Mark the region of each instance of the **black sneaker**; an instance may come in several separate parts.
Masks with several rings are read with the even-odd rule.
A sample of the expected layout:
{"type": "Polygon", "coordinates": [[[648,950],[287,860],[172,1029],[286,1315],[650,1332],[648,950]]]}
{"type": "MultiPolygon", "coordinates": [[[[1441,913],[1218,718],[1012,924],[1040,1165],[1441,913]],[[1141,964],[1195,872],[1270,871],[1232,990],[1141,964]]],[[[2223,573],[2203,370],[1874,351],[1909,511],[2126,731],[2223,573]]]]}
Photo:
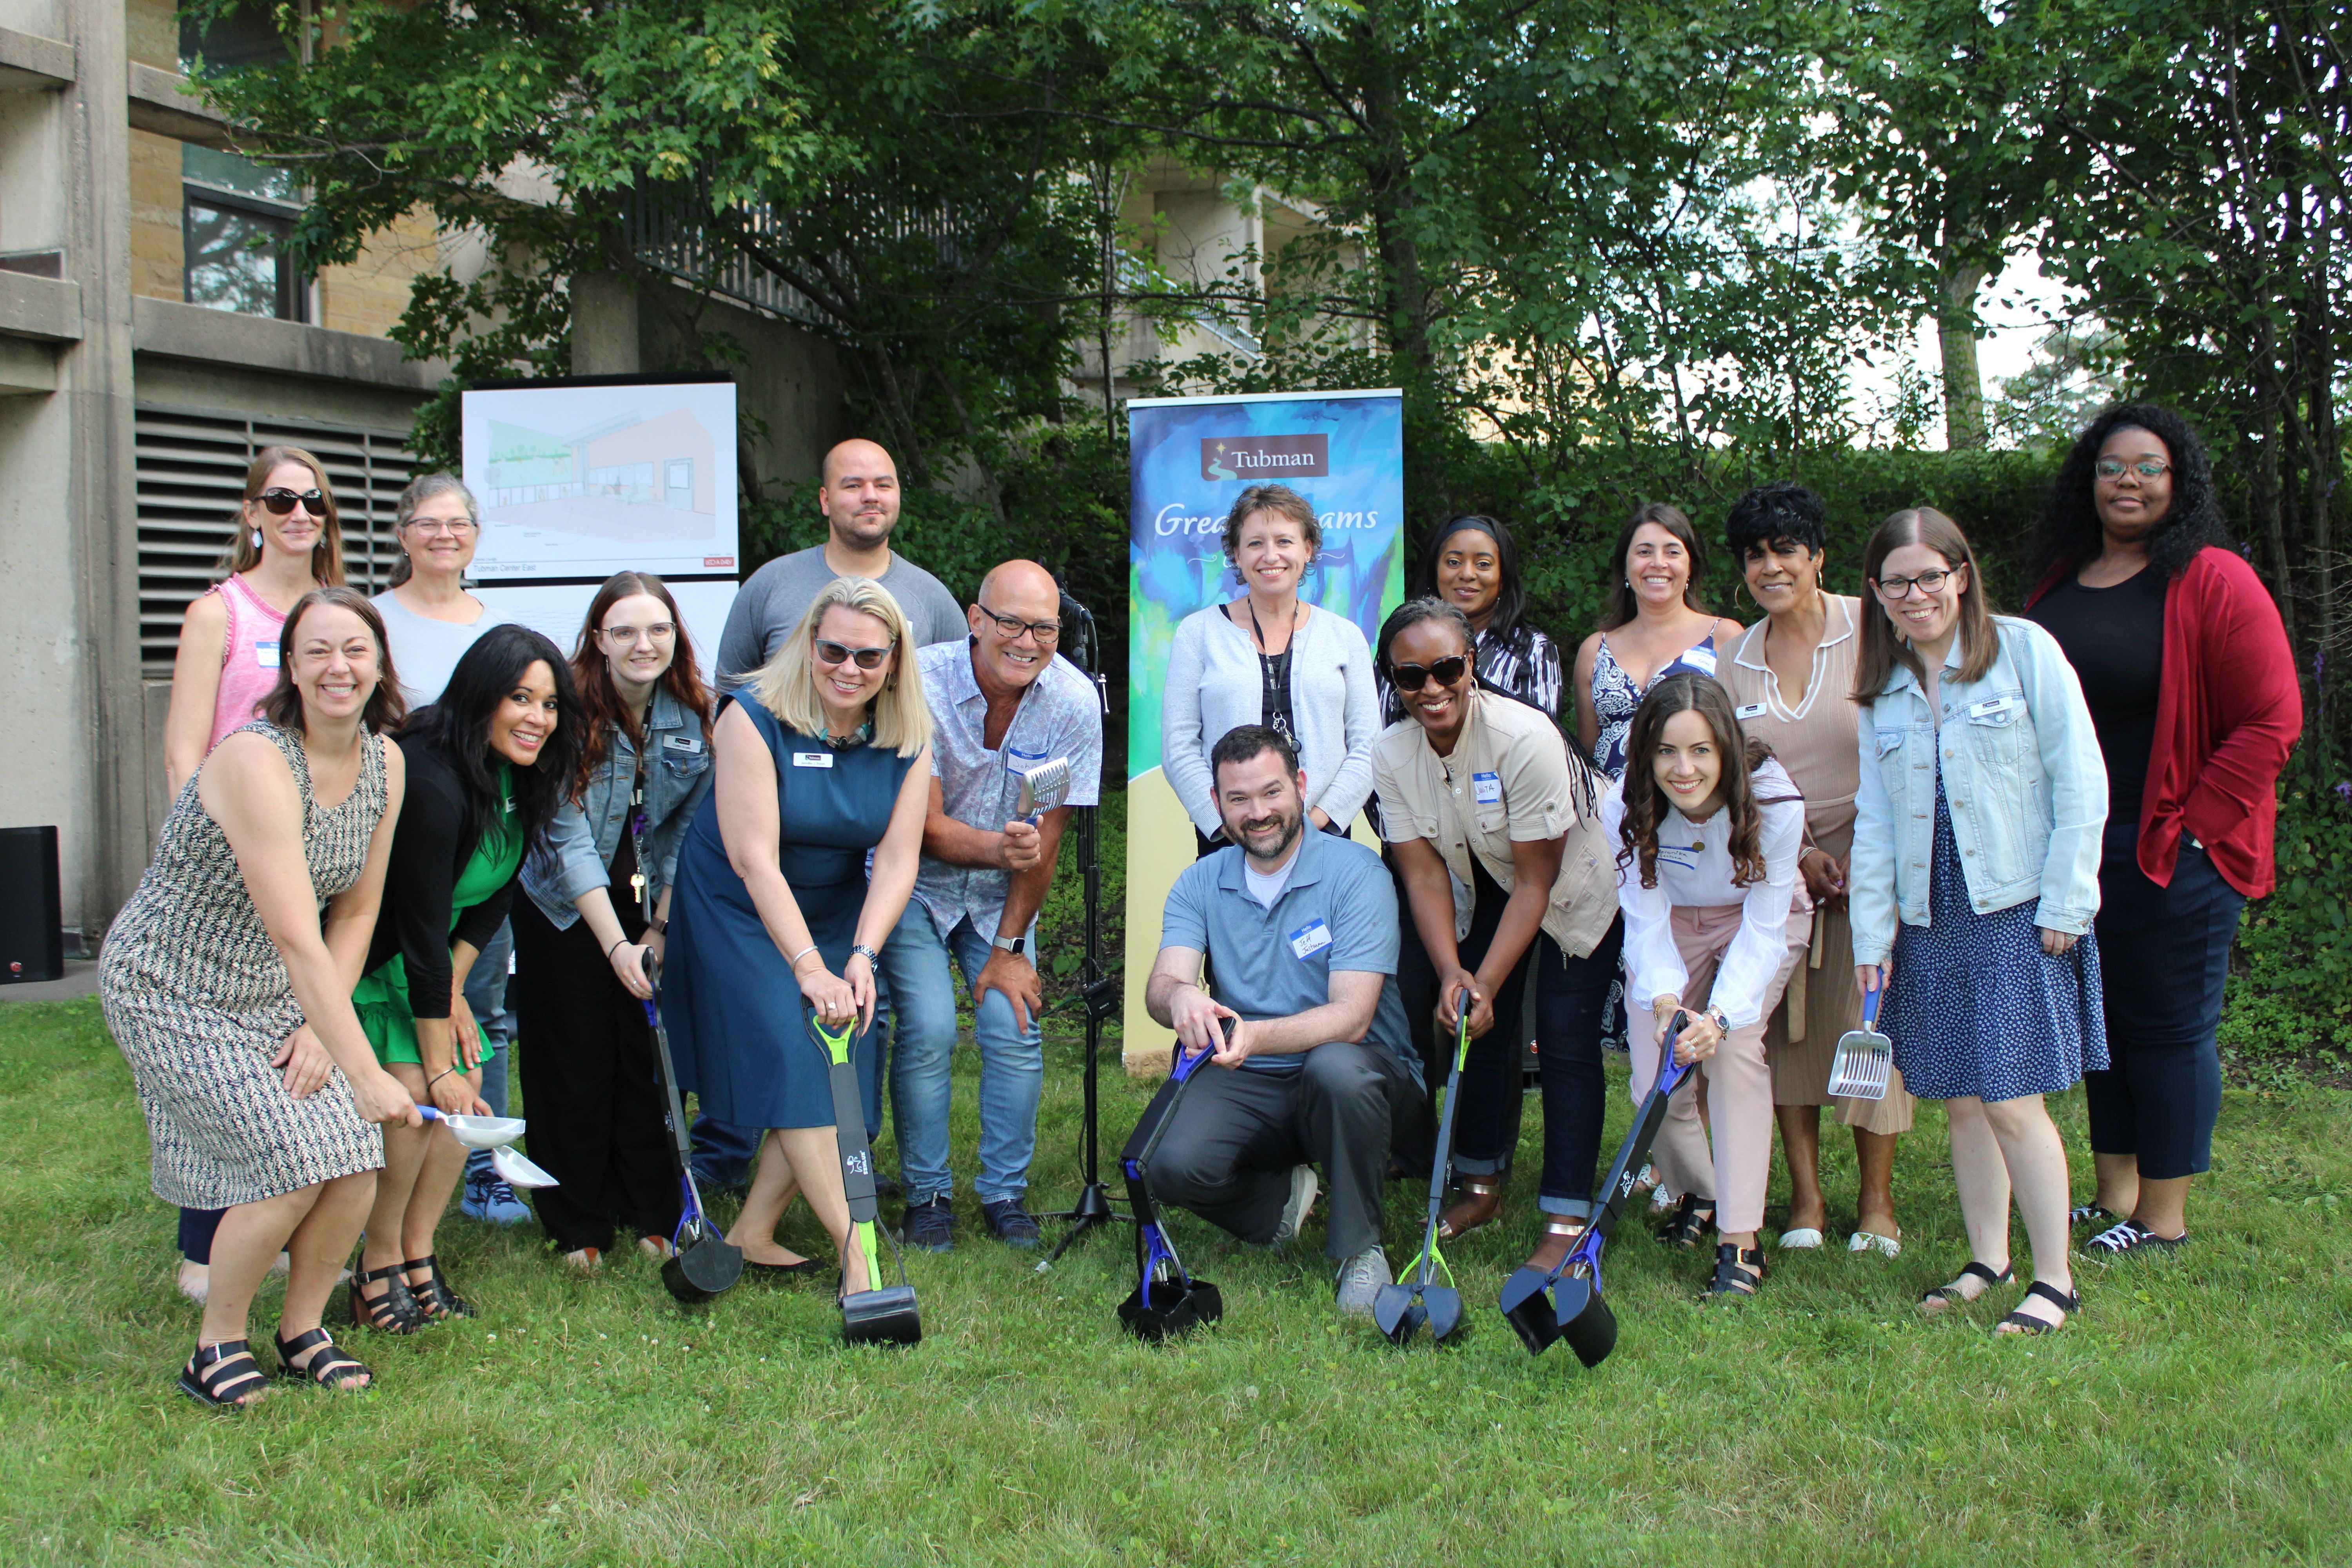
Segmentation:
{"type": "Polygon", "coordinates": [[[2154,1253],[2172,1252],[2185,1247],[2189,1240],[2188,1233],[2168,1238],[2158,1236],[2126,1218],[2086,1241],[2080,1249],[2084,1256],[2116,1257],[2129,1252],[2146,1250],[2154,1253]]]}
{"type": "Polygon", "coordinates": [[[994,1236],[1007,1246],[1021,1248],[1034,1247],[1041,1238],[1041,1228],[1037,1220],[1024,1210],[1020,1199],[1009,1199],[983,1205],[983,1214],[994,1236]]]}
{"type": "Polygon", "coordinates": [[[942,1194],[921,1203],[910,1203],[904,1208],[902,1236],[905,1246],[927,1252],[946,1254],[954,1248],[953,1217],[950,1200],[942,1194]]]}

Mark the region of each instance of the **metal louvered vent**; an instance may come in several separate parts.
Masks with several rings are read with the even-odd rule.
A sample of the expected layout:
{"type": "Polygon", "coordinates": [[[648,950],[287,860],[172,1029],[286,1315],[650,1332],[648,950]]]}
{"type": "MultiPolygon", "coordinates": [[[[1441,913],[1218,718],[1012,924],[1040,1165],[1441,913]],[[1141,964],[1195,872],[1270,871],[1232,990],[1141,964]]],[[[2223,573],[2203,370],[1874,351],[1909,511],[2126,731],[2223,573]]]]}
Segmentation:
{"type": "Polygon", "coordinates": [[[397,499],[409,479],[412,461],[404,450],[405,433],[141,405],[134,410],[139,584],[139,632],[143,669],[151,679],[170,676],[185,606],[217,578],[217,563],[229,542],[247,466],[260,447],[275,445],[299,446],[316,456],[328,472],[340,510],[346,578],[349,584],[371,595],[387,585],[398,553],[392,531],[397,499]]]}

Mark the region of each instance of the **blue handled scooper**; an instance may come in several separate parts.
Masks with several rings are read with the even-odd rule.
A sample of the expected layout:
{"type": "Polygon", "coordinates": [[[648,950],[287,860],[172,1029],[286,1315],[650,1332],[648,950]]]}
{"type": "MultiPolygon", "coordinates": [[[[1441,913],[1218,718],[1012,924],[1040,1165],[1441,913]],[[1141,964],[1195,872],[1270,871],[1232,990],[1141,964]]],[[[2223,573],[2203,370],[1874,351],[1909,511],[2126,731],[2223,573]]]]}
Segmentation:
{"type": "Polygon", "coordinates": [[[1605,1199],[1573,1247],[1548,1272],[1523,1267],[1508,1277],[1500,1294],[1499,1308],[1532,1354],[1541,1354],[1555,1340],[1565,1338],[1585,1367],[1594,1367],[1612,1352],[1618,1334],[1615,1317],[1601,1296],[1601,1255],[1630,1194],[1633,1184],[1664,1120],[1672,1096],[1696,1065],[1676,1065],[1674,1047],[1688,1017],[1678,1009],[1670,1026],[1657,1082],[1643,1101],[1601,1189],[1605,1199]]]}
{"type": "Polygon", "coordinates": [[[899,1270],[898,1285],[875,1288],[881,1276],[877,1242],[878,1213],[870,1150],[865,1136],[862,1096],[850,1052],[856,1024],[854,1016],[836,1030],[825,1027],[812,1011],[808,1019],[811,1031],[827,1056],[837,1145],[851,1225],[849,1244],[863,1256],[868,1289],[840,1298],[846,1342],[914,1345],[921,1337],[916,1293],[906,1279],[895,1240],[890,1244],[899,1270]]]}
{"type": "Polygon", "coordinates": [[[1431,1180],[1423,1246],[1419,1255],[1405,1266],[1411,1279],[1381,1287],[1375,1296],[1373,1317],[1382,1332],[1400,1348],[1408,1344],[1421,1325],[1426,1321],[1434,1342],[1442,1343],[1460,1326],[1464,1307],[1449,1265],[1444,1263],[1437,1248],[1437,1230],[1448,1169],[1460,1079],[1467,1053],[1469,994],[1465,992],[1459,997],[1456,1048],[1446,1083],[1431,1180]],[[1440,1287],[1434,1280],[1442,1269],[1447,1283],[1440,1287]]]}
{"type": "Polygon", "coordinates": [[[1149,1183],[1150,1163],[1191,1081],[1213,1053],[1204,1049],[1188,1059],[1180,1042],[1170,1076],[1172,1089],[1139,1157],[1121,1161],[1137,1229],[1136,1255],[1139,1281],[1137,1290],[1120,1302],[1117,1311],[1123,1325],[1139,1338],[1157,1342],[1222,1318],[1222,1295],[1215,1284],[1189,1275],[1170,1239],[1149,1183]]]}
{"type": "Polygon", "coordinates": [[[1874,1026],[1883,990],[1874,986],[1866,990],[1861,1028],[1845,1032],[1836,1045],[1827,1091],[1831,1096],[1878,1100],[1884,1098],[1890,1084],[1892,1062],[1891,1040],[1874,1026]]]}
{"type": "Polygon", "coordinates": [[[745,1263],[740,1249],[729,1242],[708,1217],[692,1172],[689,1125],[684,1113],[671,1050],[658,1008],[659,967],[650,952],[645,954],[645,970],[656,994],[643,1004],[656,1039],[657,1063],[665,1096],[664,1112],[674,1165],[681,1188],[681,1219],[672,1239],[672,1257],[664,1262],[661,1273],[666,1289],[683,1305],[703,1302],[732,1287],[740,1279],[745,1263]]]}

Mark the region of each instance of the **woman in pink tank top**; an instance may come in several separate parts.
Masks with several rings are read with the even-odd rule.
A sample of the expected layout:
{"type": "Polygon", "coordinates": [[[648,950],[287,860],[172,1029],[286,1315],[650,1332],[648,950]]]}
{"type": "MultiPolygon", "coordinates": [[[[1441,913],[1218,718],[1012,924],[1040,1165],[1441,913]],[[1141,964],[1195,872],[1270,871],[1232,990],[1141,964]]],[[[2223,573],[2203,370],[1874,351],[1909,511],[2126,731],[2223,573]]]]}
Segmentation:
{"type": "MultiPolygon", "coordinates": [[[[248,468],[232,542],[220,563],[226,577],[189,605],[180,635],[164,736],[167,788],[175,798],[218,742],[253,719],[255,705],[277,686],[281,660],[279,639],[284,619],[299,599],[314,587],[343,584],[339,517],[330,483],[318,458],[299,447],[274,446],[262,448],[248,468]]],[[[212,1237],[224,1210],[181,1210],[177,1286],[198,1302],[206,1298],[212,1237]]]]}
{"type": "Polygon", "coordinates": [[[277,685],[280,659],[278,634],[286,615],[301,595],[315,587],[343,583],[338,510],[323,467],[308,452],[289,447],[263,447],[248,468],[232,542],[221,563],[227,576],[191,604],[183,621],[164,731],[167,789],[174,796],[222,738],[252,720],[255,705],[277,685]]]}

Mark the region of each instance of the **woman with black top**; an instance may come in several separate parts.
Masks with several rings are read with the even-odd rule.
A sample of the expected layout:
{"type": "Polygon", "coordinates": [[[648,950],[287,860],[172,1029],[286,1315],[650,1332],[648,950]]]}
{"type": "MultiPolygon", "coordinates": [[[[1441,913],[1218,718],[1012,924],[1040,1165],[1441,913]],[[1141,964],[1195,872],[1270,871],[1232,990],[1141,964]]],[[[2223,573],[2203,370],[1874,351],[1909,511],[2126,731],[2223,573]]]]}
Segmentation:
{"type": "MultiPolygon", "coordinates": [[[[411,716],[397,737],[408,777],[381,912],[353,1005],[379,1061],[416,1098],[449,1114],[488,1114],[479,1094],[485,1041],[464,1002],[462,984],[480,949],[507,916],[516,875],[526,851],[540,847],[576,772],[582,726],[569,668],[550,639],[524,626],[505,624],[485,634],[460,658],[438,702],[411,716]]],[[[471,1314],[440,1273],[434,1254],[434,1233],[462,1172],[467,1153],[446,1128],[387,1129],[385,1159],[352,1291],[352,1321],[388,1332],[411,1333],[429,1320],[471,1314]]]]}
{"type": "Polygon", "coordinates": [[[2162,406],[2133,404],[2101,416],[2076,442],[2050,496],[2041,529],[2044,574],[2027,613],[2052,634],[2079,677],[2107,774],[2110,802],[2102,849],[2096,922],[2110,1067],[2084,1073],[2097,1188],[2094,1201],[2073,1211],[2074,1222],[2103,1227],[2084,1247],[2094,1256],[2175,1249],[2188,1239],[2184,1208],[2191,1176],[2208,1170],[2221,1089],[2216,1035],[2231,947],[2244,902],[2272,889],[2275,784],[2301,727],[2300,688],[2280,616],[2259,578],[2228,543],[2214,500],[2210,459],[2186,421],[2162,406]]]}
{"type": "Polygon", "coordinates": [[[535,1161],[558,1181],[534,1200],[540,1222],[567,1266],[592,1270],[625,1225],[650,1257],[666,1258],[680,1215],[645,1000],[652,994],[645,963],[661,958],[680,837],[713,784],[710,699],[697,673],[691,642],[668,588],[652,574],[623,572],[607,580],[591,603],[571,665],[583,711],[584,752],[543,850],[526,860],[511,918],[518,951],[514,992],[519,1020],[533,1039],[562,1045],[532,1052],[521,1068],[535,1161]],[[642,909],[648,894],[655,906],[650,926],[642,909]]]}

